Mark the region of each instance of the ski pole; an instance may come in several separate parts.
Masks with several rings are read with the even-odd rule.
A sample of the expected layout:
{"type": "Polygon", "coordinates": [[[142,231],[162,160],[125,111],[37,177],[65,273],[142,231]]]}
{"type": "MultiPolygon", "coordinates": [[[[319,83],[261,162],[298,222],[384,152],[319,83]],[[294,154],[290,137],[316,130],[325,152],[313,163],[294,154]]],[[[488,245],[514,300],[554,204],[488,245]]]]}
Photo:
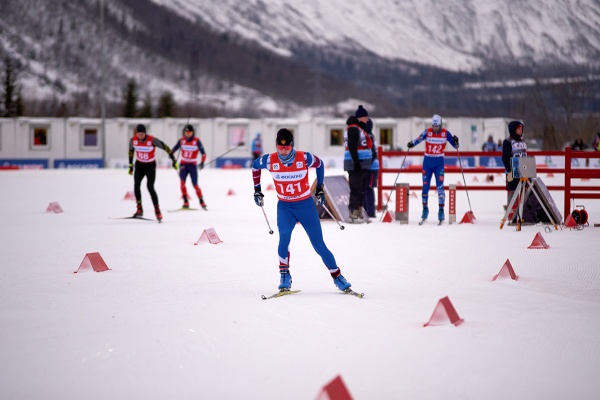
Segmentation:
{"type": "Polygon", "coordinates": [[[261,206],[262,211],[265,218],[267,224],[269,228],[269,234],[273,235],[272,234],[274,233],[270,226],[267,216],[264,210],[264,208],[265,207],[261,206]]]}
{"type": "Polygon", "coordinates": [[[463,181],[465,185],[465,190],[467,197],[469,205],[470,213],[473,214],[470,201],[468,193],[468,190],[464,174],[461,161],[459,152],[457,147],[457,153],[462,176],[463,177],[463,181]]]}
{"type": "MultiPolygon", "coordinates": [[[[394,184],[386,201],[386,203],[384,206],[384,210],[387,211],[387,206],[390,198],[396,185],[399,175],[401,171],[399,171],[395,179],[394,184]]],[[[400,168],[401,170],[403,167],[409,151],[410,151],[410,148],[408,148],[405,155],[400,168]]],[[[383,213],[381,217],[380,221],[380,223],[385,215],[385,213],[383,213]]]]}
{"type": "Polygon", "coordinates": [[[330,211],[324,203],[322,206],[327,212],[333,220],[337,223],[341,230],[344,230],[345,228],[345,226],[341,224],[340,223],[334,216],[330,211]]]}
{"type": "Polygon", "coordinates": [[[244,142],[240,142],[238,145],[222,154],[219,156],[206,163],[205,162],[205,166],[212,163],[225,155],[238,148],[239,147],[244,145],[244,142]]]}

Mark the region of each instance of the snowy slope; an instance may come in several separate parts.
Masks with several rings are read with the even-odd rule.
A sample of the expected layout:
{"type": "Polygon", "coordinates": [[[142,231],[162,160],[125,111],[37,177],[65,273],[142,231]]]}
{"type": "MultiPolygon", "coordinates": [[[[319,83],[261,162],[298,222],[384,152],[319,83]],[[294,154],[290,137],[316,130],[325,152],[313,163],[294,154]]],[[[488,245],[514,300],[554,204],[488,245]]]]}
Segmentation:
{"type": "MultiPolygon", "coordinates": [[[[333,221],[323,221],[324,239],[353,287],[367,294],[363,300],[339,294],[300,226],[296,228],[291,242],[293,286],[302,293],[264,302],[259,295],[275,292],[278,282],[276,195],[265,190],[265,211],[276,234],[269,236],[263,213],[253,202],[251,171],[205,169],[198,176],[209,210],[180,213],[165,212],[180,205],[179,181],[173,170],[158,170],[156,186],[164,213],[164,223],[108,219],[133,213],[134,202],[122,199],[132,188],[132,178],[123,170],[28,170],[0,172],[0,185],[6,189],[1,197],[0,264],[0,398],[5,399],[277,399],[316,399],[321,387],[340,373],[354,399],[566,399],[590,400],[598,398],[600,367],[600,274],[598,269],[600,228],[546,232],[539,226],[499,228],[504,192],[469,191],[470,201],[477,219],[476,224],[416,225],[420,199],[410,198],[410,225],[375,222],[362,226],[347,225],[343,232],[333,221]],[[439,299],[448,295],[464,323],[457,327],[448,324],[424,328],[439,299]],[[111,271],[74,273],[87,252],[100,252],[111,271]],[[490,281],[508,258],[520,279],[490,281]],[[223,243],[194,246],[204,229],[214,227],[223,243]],[[551,248],[543,250],[526,249],[539,231],[551,248]],[[44,213],[49,202],[58,201],[65,213],[44,213]]],[[[592,223],[600,221],[600,201],[584,200],[592,223]]],[[[458,191],[456,212],[461,216],[469,209],[465,192],[458,191]]],[[[142,190],[147,216],[152,216],[149,197],[144,184],[142,190]]],[[[400,180],[417,183],[421,176],[413,174],[400,180]]],[[[448,183],[460,180],[460,174],[446,174],[448,183]]],[[[561,182],[562,177],[543,179],[549,185],[561,182]]],[[[263,173],[263,188],[273,180],[263,173]]],[[[553,192],[556,203],[562,205],[562,195],[553,192]]],[[[343,171],[327,170],[327,175],[341,175],[343,171]]]]}
{"type": "Polygon", "coordinates": [[[453,70],[473,70],[481,67],[487,58],[520,65],[529,65],[533,63],[567,63],[600,65],[600,9],[596,0],[537,0],[525,1],[503,0],[498,1],[478,0],[371,0],[367,1],[327,0],[304,1],[298,0],[224,0],[217,3],[200,0],[150,0],[171,8],[187,18],[203,20],[218,31],[234,31],[282,54],[289,54],[294,44],[301,42],[325,47],[330,46],[359,54],[367,50],[385,58],[416,62],[453,70]]]}

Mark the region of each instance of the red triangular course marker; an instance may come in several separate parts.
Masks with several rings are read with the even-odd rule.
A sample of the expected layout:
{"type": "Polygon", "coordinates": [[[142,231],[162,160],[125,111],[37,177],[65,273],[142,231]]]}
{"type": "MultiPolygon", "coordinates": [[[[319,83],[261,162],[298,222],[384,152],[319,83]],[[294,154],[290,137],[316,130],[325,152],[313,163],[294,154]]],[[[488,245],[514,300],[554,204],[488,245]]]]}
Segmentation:
{"type": "Polygon", "coordinates": [[[51,202],[48,206],[46,210],[46,212],[62,213],[63,211],[61,207],[58,202],[51,202]]]}
{"type": "Polygon", "coordinates": [[[534,238],[531,244],[528,248],[529,249],[547,249],[550,247],[549,246],[544,239],[540,232],[538,232],[534,238]]]}
{"type": "Polygon", "coordinates": [[[235,191],[234,193],[233,189],[229,189],[228,193],[227,191],[227,196],[230,196],[235,195],[235,191]]]}
{"type": "Polygon", "coordinates": [[[474,219],[475,221],[476,219],[472,211],[468,211],[470,212],[466,212],[459,224],[466,223],[474,223],[474,219]]]}
{"type": "Polygon", "coordinates": [[[382,220],[382,222],[389,223],[391,223],[394,219],[392,215],[391,211],[386,211],[382,220]]]}
{"type": "Polygon", "coordinates": [[[576,222],[570,213],[565,220],[564,225],[564,226],[570,228],[578,226],[576,222]]]}
{"type": "Polygon", "coordinates": [[[330,382],[324,386],[317,398],[317,400],[325,399],[334,400],[352,400],[352,396],[351,396],[342,379],[340,375],[339,375],[330,382]]]}
{"type": "Polygon", "coordinates": [[[274,190],[275,190],[275,188],[273,184],[269,184],[266,189],[267,191],[274,190]]]}
{"type": "Polygon", "coordinates": [[[136,200],[135,195],[136,194],[132,191],[128,191],[125,195],[123,199],[124,200],[136,200]]]}
{"type": "Polygon", "coordinates": [[[219,237],[214,228],[207,228],[209,229],[205,229],[198,240],[195,244],[196,245],[207,242],[213,244],[223,243],[222,242],[219,237]]]}
{"type": "Polygon", "coordinates": [[[97,272],[101,272],[105,271],[110,270],[101,256],[97,251],[93,253],[87,253],[84,258],[78,269],[73,273],[78,273],[78,272],[87,270],[92,269],[97,272]]]}
{"type": "Polygon", "coordinates": [[[494,281],[498,278],[509,278],[516,281],[519,277],[516,274],[508,258],[505,263],[501,268],[498,274],[495,275],[492,279],[492,281],[494,281]]]}
{"type": "Polygon", "coordinates": [[[432,325],[440,325],[448,321],[456,326],[457,326],[464,322],[464,319],[460,318],[457,312],[451,302],[447,296],[438,301],[438,303],[432,314],[430,321],[423,325],[426,327],[432,325]]]}

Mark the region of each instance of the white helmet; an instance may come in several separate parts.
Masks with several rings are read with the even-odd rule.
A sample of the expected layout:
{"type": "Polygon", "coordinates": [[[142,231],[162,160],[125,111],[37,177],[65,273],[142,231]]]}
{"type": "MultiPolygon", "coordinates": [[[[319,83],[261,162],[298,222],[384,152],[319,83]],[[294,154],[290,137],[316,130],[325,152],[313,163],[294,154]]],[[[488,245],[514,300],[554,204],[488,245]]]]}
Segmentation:
{"type": "Polygon", "coordinates": [[[442,124],[442,117],[436,114],[432,117],[432,126],[441,126],[442,124]]]}

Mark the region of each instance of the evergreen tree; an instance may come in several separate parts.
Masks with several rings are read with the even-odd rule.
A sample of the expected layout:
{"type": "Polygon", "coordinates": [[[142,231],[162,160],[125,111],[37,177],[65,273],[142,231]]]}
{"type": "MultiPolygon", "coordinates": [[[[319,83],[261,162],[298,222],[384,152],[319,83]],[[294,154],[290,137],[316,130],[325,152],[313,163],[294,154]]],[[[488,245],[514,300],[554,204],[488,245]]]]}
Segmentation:
{"type": "MultiPolygon", "coordinates": [[[[8,55],[5,59],[4,77],[3,84],[2,101],[3,107],[2,116],[7,117],[13,117],[18,116],[17,110],[18,106],[17,99],[17,95],[20,99],[20,89],[16,82],[16,73],[13,67],[12,61],[8,55]]],[[[22,113],[22,98],[20,108],[22,113]]]]}
{"type": "Polygon", "coordinates": [[[152,101],[150,93],[146,93],[141,110],[140,109],[139,116],[141,118],[151,118],[153,117],[152,106],[152,101]]]}
{"type": "Polygon", "coordinates": [[[157,117],[161,118],[166,117],[170,117],[174,116],[175,103],[174,100],[173,95],[170,91],[166,91],[160,96],[157,112],[157,117]]]}
{"type": "Polygon", "coordinates": [[[137,104],[138,100],[137,87],[136,79],[130,78],[126,86],[124,98],[123,117],[128,118],[133,118],[137,117],[137,104]]]}

